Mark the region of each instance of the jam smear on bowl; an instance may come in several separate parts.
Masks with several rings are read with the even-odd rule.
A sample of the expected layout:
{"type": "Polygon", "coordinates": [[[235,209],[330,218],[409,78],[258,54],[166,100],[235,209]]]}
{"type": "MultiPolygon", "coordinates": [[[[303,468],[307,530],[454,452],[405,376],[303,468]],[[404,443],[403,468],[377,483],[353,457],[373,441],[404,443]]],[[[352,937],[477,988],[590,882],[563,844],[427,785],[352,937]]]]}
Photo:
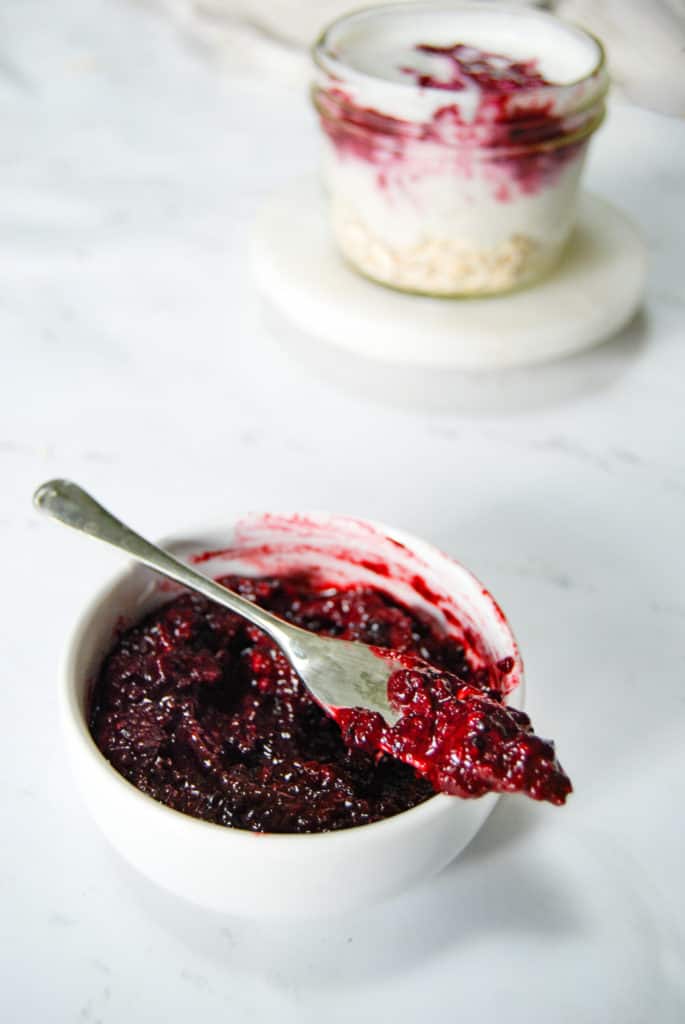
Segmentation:
{"type": "MultiPolygon", "coordinates": [[[[303,574],[278,577],[224,577],[219,582],[305,629],[401,653],[408,667],[390,677],[389,698],[402,715],[392,728],[368,711],[338,709],[336,722],[318,706],[279,649],[261,630],[197,594],[184,593],[123,633],[104,663],[93,692],[90,726],[96,744],[115,769],[139,789],[172,808],[213,823],[260,832],[305,833],[337,830],[381,820],[420,804],[440,790],[468,798],[493,790],[526,792],[532,797],[562,804],[571,786],[554,758],[553,745],[531,734],[528,716],[505,705],[490,673],[471,669],[465,649],[432,621],[369,586],[332,587],[303,574]]],[[[505,674],[511,666],[501,663],[493,674],[505,674]]]]}

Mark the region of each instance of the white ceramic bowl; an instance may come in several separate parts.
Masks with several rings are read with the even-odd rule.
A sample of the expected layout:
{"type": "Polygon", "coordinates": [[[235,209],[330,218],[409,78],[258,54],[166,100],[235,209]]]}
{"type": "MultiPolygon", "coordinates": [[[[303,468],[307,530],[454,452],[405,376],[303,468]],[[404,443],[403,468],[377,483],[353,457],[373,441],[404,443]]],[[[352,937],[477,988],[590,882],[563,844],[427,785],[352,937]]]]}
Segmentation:
{"type": "MultiPolygon", "coordinates": [[[[254,916],[320,916],[350,911],[399,893],[416,882],[440,870],[461,851],[481,827],[497,801],[494,795],[470,801],[439,795],[414,808],[380,822],[336,832],[307,835],[265,835],[214,825],[180,813],[142,793],[115,771],[94,744],[87,722],[91,686],[122,622],[132,624],[179,590],[141,566],[133,566],[108,584],[90,602],[78,622],[67,651],[61,687],[64,730],[75,775],[90,812],[112,845],[145,876],[184,898],[217,911],[254,916]]],[[[215,552],[201,567],[210,575],[237,572],[254,575],[280,571],[287,566],[322,566],[331,579],[373,582],[446,621],[458,614],[460,626],[452,622],[449,629],[481,637],[474,657],[496,662],[511,656],[515,666],[507,678],[516,688],[516,706],[522,703],[522,667],[515,640],[501,610],[483,587],[466,569],[430,545],[403,532],[364,521],[319,514],[305,516],[252,516],[222,530],[163,542],[185,559],[207,551],[215,552]]]]}

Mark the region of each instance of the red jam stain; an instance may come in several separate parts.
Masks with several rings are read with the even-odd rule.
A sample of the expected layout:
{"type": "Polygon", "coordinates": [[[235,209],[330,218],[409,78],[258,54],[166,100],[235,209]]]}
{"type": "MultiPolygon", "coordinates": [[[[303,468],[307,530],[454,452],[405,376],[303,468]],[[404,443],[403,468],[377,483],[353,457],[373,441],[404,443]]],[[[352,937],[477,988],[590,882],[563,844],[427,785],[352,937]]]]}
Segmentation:
{"type": "MultiPolygon", "coordinates": [[[[513,199],[512,185],[522,194],[531,195],[555,181],[562,168],[582,151],[584,143],[561,144],[566,131],[563,119],[555,115],[553,100],[544,95],[544,89],[554,84],[537,71],[536,60],[518,61],[459,43],[450,46],[416,45],[417,52],[442,58],[448,63],[449,77],[441,78],[407,66],[400,68],[420,89],[429,88],[458,94],[475,88],[479,95],[474,119],[464,119],[458,101],[438,108],[427,123],[421,125],[388,116],[372,108],[358,107],[340,86],[318,93],[318,104],[323,128],[341,158],[354,157],[378,167],[377,180],[380,188],[388,188],[392,168],[399,175],[406,160],[408,147],[414,142],[430,142],[456,148],[454,170],[471,173],[467,152],[475,159],[487,159],[491,176],[493,197],[500,203],[513,199]]],[[[427,164],[420,173],[431,173],[427,164]]],[[[439,161],[436,165],[444,172],[444,163],[439,161]]]]}
{"type": "Polygon", "coordinates": [[[436,786],[466,797],[491,789],[521,789],[536,798],[562,802],[563,786],[542,772],[542,762],[554,760],[549,747],[529,733],[527,716],[504,707],[500,693],[490,688],[492,674],[472,666],[464,648],[429,618],[402,605],[377,588],[360,585],[335,586],[302,573],[281,577],[226,577],[221,581],[245,597],[314,632],[364,642],[431,665],[429,678],[409,668],[393,680],[390,694],[404,717],[378,741],[374,716],[358,711],[340,725],[322,711],[273,642],[245,620],[195,594],[182,594],[119,637],[94,687],[91,728],[96,743],[117,771],[143,791],[171,807],[210,822],[260,832],[322,832],[374,822],[415,806],[434,794],[436,786]],[[451,742],[464,762],[458,774],[448,771],[447,745],[451,742]],[[425,741],[430,727],[440,739],[438,754],[429,761],[425,741]],[[481,753],[478,771],[474,758],[481,753]]]}

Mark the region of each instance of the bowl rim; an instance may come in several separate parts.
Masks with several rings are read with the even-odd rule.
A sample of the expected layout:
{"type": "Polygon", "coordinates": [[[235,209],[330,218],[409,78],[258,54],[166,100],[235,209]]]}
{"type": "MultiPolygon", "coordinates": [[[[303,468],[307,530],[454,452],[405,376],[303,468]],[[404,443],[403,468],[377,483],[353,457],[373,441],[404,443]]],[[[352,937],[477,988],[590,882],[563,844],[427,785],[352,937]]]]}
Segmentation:
{"type": "MultiPolygon", "coordinates": [[[[78,684],[76,665],[83,636],[110,596],[139,566],[135,561],[129,561],[126,566],[99,586],[76,617],[69,634],[60,665],[60,708],[63,730],[68,742],[73,736],[94,769],[107,785],[118,787],[123,799],[127,796],[171,827],[192,829],[199,836],[201,830],[207,835],[226,836],[216,842],[267,842],[283,846],[310,841],[341,844],[357,841],[360,835],[379,836],[382,828],[388,834],[402,831],[404,827],[422,827],[461,799],[438,793],[413,807],[377,821],[325,832],[299,833],[267,833],[235,828],[197,818],[169,806],[140,790],[116,770],[96,745],[77,700],[78,684]]],[[[413,552],[416,544],[426,546],[443,559],[455,565],[474,581],[508,635],[519,681],[514,691],[517,697],[517,707],[523,708],[526,694],[525,672],[518,643],[508,619],[496,600],[481,580],[457,559],[430,542],[409,532],[366,517],[318,510],[302,510],[298,512],[251,512],[230,517],[228,525],[207,525],[166,535],[156,542],[163,547],[179,546],[233,529],[242,522],[261,516],[293,517],[297,515],[310,519],[344,520],[372,527],[386,537],[398,541],[413,552]]],[[[500,793],[489,793],[475,799],[499,798],[500,793]]]]}

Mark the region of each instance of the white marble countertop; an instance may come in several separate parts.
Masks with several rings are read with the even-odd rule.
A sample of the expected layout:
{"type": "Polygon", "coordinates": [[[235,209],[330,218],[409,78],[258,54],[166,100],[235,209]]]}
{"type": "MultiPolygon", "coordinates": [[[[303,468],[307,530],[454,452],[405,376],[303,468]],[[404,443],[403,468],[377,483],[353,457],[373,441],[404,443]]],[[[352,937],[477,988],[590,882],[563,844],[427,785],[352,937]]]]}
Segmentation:
{"type": "Polygon", "coordinates": [[[340,371],[341,389],[305,367],[293,348],[277,348],[255,314],[244,256],[248,227],[261,200],[287,176],[309,170],[315,158],[315,134],[304,96],[269,94],[223,76],[145,7],[108,0],[74,0],[57,8],[46,0],[5,0],[0,41],[0,270],[2,541],[6,581],[2,591],[3,841],[0,847],[4,923],[0,1015],[6,1022],[347,1021],[473,1021],[676,1024],[685,1015],[685,822],[685,545],[683,202],[685,123],[616,108],[591,160],[590,185],[633,214],[648,238],[653,267],[645,313],[613,343],[575,362],[508,381],[477,381],[468,396],[426,411],[374,401],[365,384],[340,371]],[[577,791],[565,810],[504,799],[466,856],[422,888],[361,918],[315,929],[271,928],[208,916],[154,890],[110,853],[74,792],[56,720],[56,666],[75,615],[96,586],[121,563],[115,554],[37,519],[29,503],[34,485],[55,475],[74,477],[146,532],[161,535],[247,509],[326,508],[382,519],[424,535],[458,556],[488,583],[509,613],[527,660],[530,711],[540,730],[553,734],[577,791]]]}

